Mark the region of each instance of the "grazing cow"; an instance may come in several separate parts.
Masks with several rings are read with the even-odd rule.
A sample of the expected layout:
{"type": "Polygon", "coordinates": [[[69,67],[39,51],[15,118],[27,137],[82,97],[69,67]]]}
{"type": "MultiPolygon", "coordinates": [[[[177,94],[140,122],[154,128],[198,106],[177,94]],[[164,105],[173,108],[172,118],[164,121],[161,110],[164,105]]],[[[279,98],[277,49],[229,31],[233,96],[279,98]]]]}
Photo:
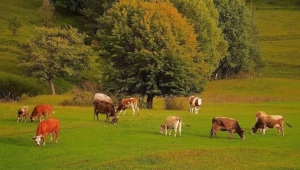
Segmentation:
{"type": "Polygon", "coordinates": [[[28,106],[23,106],[22,108],[18,110],[18,116],[17,121],[18,123],[20,118],[21,122],[23,122],[23,118],[24,119],[26,123],[27,118],[29,115],[29,110],[28,106]]]}
{"type": "Polygon", "coordinates": [[[210,137],[214,136],[213,135],[217,136],[217,132],[218,130],[225,131],[229,131],[229,135],[228,139],[231,139],[232,137],[232,133],[236,133],[243,139],[245,139],[244,131],[245,130],[241,128],[239,124],[235,119],[223,117],[214,117],[212,120],[212,127],[210,133],[210,137]]]}
{"type": "MultiPolygon", "coordinates": [[[[279,115],[266,115],[268,116],[263,116],[258,119],[253,127],[251,132],[252,134],[257,132],[258,129],[262,129],[262,134],[266,134],[265,133],[267,129],[268,128],[272,128],[277,127],[278,129],[278,135],[280,135],[280,131],[282,131],[282,135],[284,135],[284,127],[283,129],[284,120],[283,116],[279,115]]],[[[286,123],[289,127],[293,127],[287,123],[286,123]]]]}
{"type": "Polygon", "coordinates": [[[109,117],[113,117],[112,122],[114,124],[116,124],[118,121],[118,117],[116,115],[115,109],[113,105],[113,104],[103,101],[96,100],[95,102],[94,100],[94,118],[95,120],[95,115],[97,116],[97,120],[99,120],[98,115],[99,113],[104,114],[106,114],[106,118],[105,122],[109,122],[109,117]]]}
{"type": "Polygon", "coordinates": [[[200,106],[202,103],[202,99],[198,98],[200,97],[191,96],[189,99],[189,109],[190,113],[193,113],[195,109],[195,114],[198,114],[198,109],[199,111],[200,106]]]}
{"type": "Polygon", "coordinates": [[[56,135],[56,143],[58,143],[58,138],[59,134],[60,124],[59,120],[55,119],[49,119],[39,123],[36,133],[36,136],[32,137],[32,139],[36,141],[36,145],[39,146],[43,141],[43,145],[45,145],[45,142],[47,134],[50,134],[51,136],[50,143],[52,143],[53,134],[55,133],[56,135]]]}
{"type": "Polygon", "coordinates": [[[113,104],[113,102],[111,98],[105,94],[101,93],[96,93],[94,96],[94,101],[98,100],[101,101],[105,101],[109,103],[113,104]]]}
{"type": "Polygon", "coordinates": [[[167,135],[168,130],[169,131],[169,135],[171,135],[171,132],[173,128],[175,132],[174,136],[175,138],[178,130],[179,136],[180,137],[181,137],[181,133],[182,121],[181,117],[177,116],[168,116],[166,119],[164,124],[162,125],[161,126],[160,133],[163,134],[167,135]]]}
{"type": "Polygon", "coordinates": [[[131,107],[133,111],[133,115],[135,114],[135,110],[137,110],[139,116],[139,110],[137,98],[133,97],[131,98],[125,98],[121,100],[117,108],[116,109],[116,113],[119,112],[120,112],[119,115],[123,112],[121,111],[125,111],[123,113],[123,115],[125,115],[126,109],[131,107]]]}
{"type": "Polygon", "coordinates": [[[262,111],[258,111],[255,116],[256,116],[256,122],[260,117],[264,116],[268,116],[267,115],[266,113],[262,111]]]}
{"type": "Polygon", "coordinates": [[[34,117],[37,116],[38,116],[39,122],[43,121],[46,117],[48,115],[52,114],[53,112],[53,107],[51,105],[47,104],[40,104],[42,105],[37,105],[33,110],[31,116],[30,115],[31,122],[34,121],[34,117]],[[44,117],[44,119],[41,119],[42,114],[44,117]]]}

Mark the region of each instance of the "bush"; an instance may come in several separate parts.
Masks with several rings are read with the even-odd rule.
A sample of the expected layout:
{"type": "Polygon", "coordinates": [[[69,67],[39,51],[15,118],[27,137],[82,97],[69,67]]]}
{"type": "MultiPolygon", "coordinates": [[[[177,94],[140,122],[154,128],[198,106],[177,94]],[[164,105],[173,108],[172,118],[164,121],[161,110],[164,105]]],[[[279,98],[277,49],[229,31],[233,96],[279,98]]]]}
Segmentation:
{"type": "Polygon", "coordinates": [[[5,97],[9,97],[10,100],[16,100],[21,97],[22,94],[26,94],[29,96],[35,96],[41,94],[46,94],[47,90],[46,85],[35,80],[36,79],[28,78],[24,78],[24,77],[11,74],[5,74],[0,74],[0,86],[1,98],[5,97]]]}
{"type": "Polygon", "coordinates": [[[62,106],[92,106],[93,104],[93,94],[90,92],[78,89],[79,88],[74,87],[72,91],[72,92],[74,96],[71,100],[66,100],[61,103],[62,106]]]}
{"type": "Polygon", "coordinates": [[[165,100],[165,109],[168,110],[185,110],[187,108],[188,104],[188,103],[185,98],[175,97],[166,97],[165,100]]]}

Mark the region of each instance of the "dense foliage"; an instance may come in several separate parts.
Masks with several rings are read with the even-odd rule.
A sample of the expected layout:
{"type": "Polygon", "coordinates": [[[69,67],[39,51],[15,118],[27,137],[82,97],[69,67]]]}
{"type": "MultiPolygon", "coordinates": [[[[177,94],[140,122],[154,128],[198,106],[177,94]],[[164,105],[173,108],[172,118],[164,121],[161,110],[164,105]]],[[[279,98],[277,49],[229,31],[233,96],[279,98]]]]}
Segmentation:
{"type": "Polygon", "coordinates": [[[55,90],[53,82],[53,79],[57,77],[63,77],[69,75],[73,76],[77,76],[80,74],[79,70],[88,68],[89,64],[89,58],[92,54],[90,47],[85,45],[84,41],[87,35],[79,33],[77,29],[72,27],[62,28],[58,27],[52,28],[40,27],[36,27],[36,33],[35,37],[30,40],[28,44],[24,45],[28,55],[23,56],[20,65],[28,70],[30,74],[40,79],[45,80],[49,83],[51,88],[52,94],[55,94],[55,90]]]}
{"type": "Polygon", "coordinates": [[[242,71],[249,71],[252,69],[261,65],[261,57],[259,52],[258,35],[255,23],[254,24],[252,10],[245,4],[244,0],[214,0],[214,4],[219,12],[219,26],[222,30],[222,32],[229,46],[228,49],[229,55],[224,58],[220,63],[220,65],[216,72],[216,73],[220,73],[222,77],[226,77],[232,75],[237,74],[242,71]]]}
{"type": "Polygon", "coordinates": [[[106,90],[117,93],[124,93],[129,95],[136,94],[147,97],[148,105],[151,109],[153,97],[159,95],[183,95],[192,92],[201,92],[203,87],[203,74],[202,67],[204,63],[202,55],[197,50],[197,45],[196,36],[192,27],[187,21],[183,19],[174,7],[169,3],[144,2],[137,0],[132,1],[121,1],[112,8],[102,17],[98,19],[99,23],[98,35],[100,43],[100,57],[102,60],[103,75],[102,80],[106,90]]]}

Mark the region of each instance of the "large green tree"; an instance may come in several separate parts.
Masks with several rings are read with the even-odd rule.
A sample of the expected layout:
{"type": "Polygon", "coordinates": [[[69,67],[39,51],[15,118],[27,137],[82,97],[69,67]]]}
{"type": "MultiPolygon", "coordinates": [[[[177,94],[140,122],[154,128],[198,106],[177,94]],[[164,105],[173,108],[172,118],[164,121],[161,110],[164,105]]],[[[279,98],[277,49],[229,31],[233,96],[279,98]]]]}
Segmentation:
{"type": "Polygon", "coordinates": [[[259,52],[258,36],[258,32],[254,23],[252,10],[246,5],[244,0],[214,0],[214,4],[219,12],[219,27],[222,28],[222,32],[229,46],[228,49],[229,55],[222,60],[219,67],[215,73],[221,73],[221,77],[225,77],[236,74],[242,71],[248,71],[256,67],[260,66],[261,62],[261,56],[259,52]]]}
{"type": "Polygon", "coordinates": [[[203,89],[203,69],[204,62],[202,54],[197,50],[198,46],[193,28],[177,11],[170,3],[160,2],[162,3],[150,2],[146,2],[138,0],[127,1],[122,0],[115,5],[102,17],[98,19],[99,25],[98,35],[100,43],[100,58],[102,62],[103,73],[102,80],[105,89],[110,92],[121,93],[127,95],[138,94],[142,96],[147,96],[147,107],[152,109],[153,97],[159,95],[183,95],[194,92],[201,92],[203,89]]]}
{"type": "Polygon", "coordinates": [[[219,14],[211,0],[170,0],[182,15],[186,17],[193,26],[196,34],[197,34],[197,39],[199,46],[198,50],[202,52],[204,57],[204,60],[206,64],[205,70],[207,74],[205,75],[210,75],[218,68],[220,60],[228,55],[227,50],[228,46],[227,42],[224,38],[222,33],[222,29],[218,27],[219,19],[219,14]]]}
{"type": "Polygon", "coordinates": [[[50,28],[42,27],[36,27],[36,33],[35,37],[30,40],[25,46],[25,50],[27,51],[27,55],[24,56],[20,59],[22,60],[20,65],[28,70],[31,75],[46,81],[49,83],[51,90],[52,94],[55,95],[55,90],[53,82],[54,78],[67,76],[76,76],[80,75],[80,70],[88,68],[89,64],[89,58],[92,54],[92,49],[84,44],[85,38],[87,38],[86,34],[79,33],[77,29],[72,27],[61,28],[59,27],[50,28]]]}

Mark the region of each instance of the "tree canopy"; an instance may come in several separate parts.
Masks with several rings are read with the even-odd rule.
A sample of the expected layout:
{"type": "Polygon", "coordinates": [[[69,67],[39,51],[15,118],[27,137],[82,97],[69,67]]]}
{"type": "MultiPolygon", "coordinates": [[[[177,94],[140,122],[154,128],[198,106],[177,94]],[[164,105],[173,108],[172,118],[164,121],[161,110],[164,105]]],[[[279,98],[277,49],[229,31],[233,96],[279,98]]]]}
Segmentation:
{"type": "Polygon", "coordinates": [[[253,14],[250,8],[246,5],[244,0],[214,0],[214,3],[219,12],[219,27],[222,28],[222,32],[229,46],[228,49],[229,55],[222,60],[221,60],[219,68],[216,72],[221,73],[223,77],[225,77],[239,73],[241,71],[248,71],[253,68],[253,65],[258,66],[261,64],[261,57],[259,52],[258,35],[257,29],[255,24],[253,20],[253,14]]]}
{"type": "Polygon", "coordinates": [[[44,80],[48,81],[51,88],[52,94],[55,94],[55,89],[52,81],[54,78],[67,76],[68,75],[73,76],[80,75],[79,70],[85,69],[89,67],[89,58],[92,54],[91,48],[85,45],[84,41],[87,36],[84,34],[79,33],[77,29],[72,27],[61,28],[59,27],[50,28],[42,27],[36,27],[36,35],[25,46],[25,50],[27,51],[27,55],[24,56],[20,59],[22,60],[20,66],[24,67],[28,70],[31,75],[44,80]]]}
{"type": "Polygon", "coordinates": [[[220,60],[227,56],[227,49],[228,47],[227,42],[224,38],[222,33],[222,29],[218,27],[219,18],[219,14],[212,1],[210,0],[170,0],[182,15],[186,17],[189,21],[189,22],[193,24],[194,29],[197,36],[198,46],[199,44],[198,51],[203,53],[205,64],[205,69],[206,75],[210,76],[214,71],[218,68],[220,60]]]}
{"type": "Polygon", "coordinates": [[[177,11],[169,2],[146,2],[138,0],[127,1],[122,0],[106,12],[106,14],[98,19],[98,23],[99,29],[97,35],[100,42],[100,58],[104,64],[102,66],[103,70],[102,83],[106,86],[103,88],[110,92],[118,93],[122,93],[127,95],[138,94],[142,96],[147,96],[147,103],[149,108],[152,108],[153,97],[159,95],[183,95],[194,92],[201,92],[203,89],[203,70],[204,62],[202,54],[197,50],[198,46],[193,28],[177,11]]]}

